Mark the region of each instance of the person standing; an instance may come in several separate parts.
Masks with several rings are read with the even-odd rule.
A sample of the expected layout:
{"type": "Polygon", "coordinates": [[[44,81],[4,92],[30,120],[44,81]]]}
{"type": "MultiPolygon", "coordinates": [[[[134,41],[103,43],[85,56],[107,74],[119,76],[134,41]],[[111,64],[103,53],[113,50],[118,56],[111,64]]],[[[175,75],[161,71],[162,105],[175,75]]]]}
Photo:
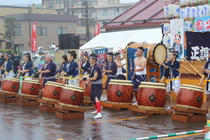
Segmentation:
{"type": "Polygon", "coordinates": [[[106,90],[108,89],[108,83],[109,83],[111,79],[115,79],[116,77],[117,69],[117,65],[115,61],[113,59],[113,53],[112,52],[108,52],[107,55],[107,62],[105,68],[104,70],[103,68],[103,72],[107,74],[105,75],[108,75],[108,77],[106,81],[105,91],[106,90]]]}
{"type": "Polygon", "coordinates": [[[32,74],[34,73],[33,66],[31,59],[30,53],[26,53],[23,57],[24,62],[21,66],[21,69],[18,70],[18,75],[21,76],[19,75],[23,76],[22,79],[23,77],[23,81],[24,79],[31,80],[32,80],[32,74]]]}
{"type": "Polygon", "coordinates": [[[91,113],[96,114],[98,114],[93,118],[96,119],[102,118],[101,110],[100,97],[101,99],[102,89],[102,73],[100,68],[97,64],[96,62],[97,62],[98,57],[95,53],[91,53],[93,54],[90,54],[89,59],[91,67],[90,70],[90,74],[88,78],[84,77],[83,80],[88,82],[84,85],[86,89],[87,85],[91,82],[90,81],[92,82],[91,91],[91,101],[94,103],[96,110],[91,113]]]}
{"type": "Polygon", "coordinates": [[[20,55],[19,57],[17,51],[15,51],[13,57],[12,56],[13,64],[13,68],[14,74],[17,74],[18,68],[19,67],[21,63],[21,60],[20,55]]]}
{"type": "Polygon", "coordinates": [[[170,53],[169,60],[167,63],[161,63],[162,67],[163,65],[165,69],[164,75],[161,79],[161,83],[162,82],[166,81],[167,85],[167,99],[169,103],[169,108],[168,106],[167,110],[170,110],[170,106],[172,105],[171,97],[169,96],[171,96],[171,92],[174,91],[177,98],[177,95],[180,88],[180,75],[179,71],[180,67],[180,62],[175,59],[178,57],[178,53],[177,51],[173,51],[170,53]]]}
{"type": "Polygon", "coordinates": [[[41,81],[43,81],[42,87],[44,87],[46,82],[48,81],[52,81],[55,82],[56,80],[55,76],[56,74],[56,64],[52,61],[53,59],[52,55],[48,54],[45,56],[45,63],[38,72],[40,73],[41,77],[41,81]]]}
{"type": "Polygon", "coordinates": [[[62,72],[61,75],[65,76],[68,80],[68,85],[77,86],[79,86],[78,75],[78,65],[76,61],[73,59],[76,59],[76,52],[74,51],[69,51],[67,55],[68,62],[67,63],[66,67],[66,71],[62,72]]]}
{"type": "Polygon", "coordinates": [[[89,74],[90,70],[90,64],[88,56],[88,54],[89,53],[85,52],[83,54],[83,60],[81,68],[83,71],[82,75],[83,73],[83,75],[88,74],[89,74]]]}
{"type": "Polygon", "coordinates": [[[3,78],[3,79],[7,77],[13,78],[14,73],[13,72],[13,64],[12,60],[8,59],[10,58],[10,54],[6,53],[4,53],[5,62],[4,63],[1,67],[3,78]]]}
{"type": "Polygon", "coordinates": [[[126,79],[123,73],[123,66],[127,64],[125,63],[120,62],[125,58],[123,57],[121,57],[121,53],[120,52],[116,52],[118,53],[115,53],[115,60],[113,61],[115,61],[117,65],[117,69],[116,78],[117,79],[125,80],[126,79]]]}
{"type": "Polygon", "coordinates": [[[136,99],[137,98],[138,86],[142,83],[140,82],[147,81],[146,68],[147,61],[144,57],[143,55],[144,53],[144,48],[142,47],[138,47],[136,53],[135,53],[137,57],[134,60],[134,68],[132,67],[129,69],[134,72],[134,76],[132,76],[134,88],[133,90],[135,94],[136,99]]]}

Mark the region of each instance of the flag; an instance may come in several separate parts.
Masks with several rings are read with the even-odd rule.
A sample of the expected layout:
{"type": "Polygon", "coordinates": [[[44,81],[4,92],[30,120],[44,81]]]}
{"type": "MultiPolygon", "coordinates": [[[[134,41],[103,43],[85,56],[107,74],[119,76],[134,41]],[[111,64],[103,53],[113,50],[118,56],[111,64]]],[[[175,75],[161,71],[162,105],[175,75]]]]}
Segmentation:
{"type": "Polygon", "coordinates": [[[36,27],[36,22],[34,22],[32,27],[31,40],[31,47],[33,52],[36,52],[37,50],[37,40],[36,27]]]}
{"type": "Polygon", "coordinates": [[[100,23],[97,23],[95,28],[94,35],[96,36],[100,34],[100,23]]]}

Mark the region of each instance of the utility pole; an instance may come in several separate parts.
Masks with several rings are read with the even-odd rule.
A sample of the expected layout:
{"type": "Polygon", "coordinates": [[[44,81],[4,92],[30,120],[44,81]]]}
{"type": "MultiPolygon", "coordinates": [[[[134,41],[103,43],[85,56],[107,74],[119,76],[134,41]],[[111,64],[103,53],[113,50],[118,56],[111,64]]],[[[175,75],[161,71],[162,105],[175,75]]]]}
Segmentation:
{"type": "Polygon", "coordinates": [[[88,0],[85,0],[84,5],[85,3],[85,10],[86,24],[86,42],[88,42],[90,38],[89,34],[90,36],[89,31],[89,18],[88,5],[88,0]]]}
{"type": "Polygon", "coordinates": [[[29,24],[29,48],[31,45],[31,9],[29,4],[28,8],[28,12],[29,24]]]}

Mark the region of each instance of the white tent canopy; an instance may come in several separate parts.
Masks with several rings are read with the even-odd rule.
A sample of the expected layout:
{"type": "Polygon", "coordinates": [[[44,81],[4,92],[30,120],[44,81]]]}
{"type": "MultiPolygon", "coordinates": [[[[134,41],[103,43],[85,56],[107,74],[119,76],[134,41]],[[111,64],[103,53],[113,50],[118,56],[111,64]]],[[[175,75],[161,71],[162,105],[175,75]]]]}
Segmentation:
{"type": "Polygon", "coordinates": [[[124,49],[128,43],[132,42],[130,41],[136,42],[143,43],[141,42],[152,43],[160,43],[162,37],[161,28],[156,28],[152,29],[146,29],[138,30],[124,31],[114,32],[102,33],[97,36],[82,46],[81,45],[80,50],[84,50],[98,48],[107,48],[111,49],[116,48],[124,49]]]}

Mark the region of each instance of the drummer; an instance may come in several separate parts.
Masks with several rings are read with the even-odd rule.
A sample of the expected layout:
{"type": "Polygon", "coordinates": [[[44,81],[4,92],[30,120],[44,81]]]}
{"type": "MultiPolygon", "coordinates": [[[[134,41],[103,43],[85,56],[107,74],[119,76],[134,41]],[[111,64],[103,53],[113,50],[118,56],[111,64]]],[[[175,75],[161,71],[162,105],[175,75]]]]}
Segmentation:
{"type": "Polygon", "coordinates": [[[67,57],[68,56],[64,55],[62,57],[62,63],[58,71],[58,74],[60,77],[61,73],[61,72],[66,71],[66,67],[68,60],[67,61],[67,57]]]}
{"type": "Polygon", "coordinates": [[[112,52],[108,52],[107,55],[107,61],[105,69],[103,69],[104,74],[107,73],[105,74],[109,76],[108,77],[106,81],[105,91],[106,90],[108,89],[108,84],[111,79],[115,79],[116,77],[117,69],[117,65],[115,61],[113,59],[113,53],[112,52]]]}
{"type": "Polygon", "coordinates": [[[162,67],[163,65],[165,69],[164,75],[161,80],[161,82],[163,82],[167,83],[167,96],[169,104],[169,108],[168,106],[167,110],[170,110],[170,105],[171,107],[172,103],[170,96],[173,89],[173,92],[174,90],[176,97],[180,88],[180,75],[179,71],[180,67],[180,62],[175,59],[178,57],[178,53],[177,51],[173,51],[170,53],[169,60],[167,63],[161,63],[162,67]]]}
{"type": "Polygon", "coordinates": [[[32,74],[34,73],[33,66],[31,59],[30,53],[26,53],[23,57],[24,63],[21,65],[21,69],[18,70],[18,77],[21,75],[23,79],[24,81],[24,79],[31,80],[32,80],[32,74]]]}
{"type": "Polygon", "coordinates": [[[1,67],[3,78],[3,79],[7,77],[13,78],[14,73],[13,72],[13,64],[12,60],[9,59],[10,57],[9,53],[5,53],[4,55],[5,61],[3,65],[1,67]]]}
{"type": "Polygon", "coordinates": [[[90,64],[88,56],[88,54],[89,53],[85,52],[83,54],[83,60],[81,68],[83,71],[83,75],[88,74],[89,74],[90,70],[90,64]]]}
{"type": "Polygon", "coordinates": [[[120,52],[116,52],[115,55],[115,60],[114,61],[116,62],[117,66],[117,70],[116,79],[126,80],[126,79],[123,73],[123,66],[127,64],[125,63],[120,62],[125,58],[123,57],[121,57],[121,53],[120,52]]]}
{"type": "Polygon", "coordinates": [[[51,60],[53,60],[53,56],[49,54],[48,53],[45,57],[45,63],[42,67],[38,72],[40,73],[42,78],[44,78],[43,87],[44,87],[46,82],[48,81],[52,81],[55,82],[56,80],[55,76],[56,74],[56,64],[51,60]]]}
{"type": "Polygon", "coordinates": [[[90,61],[91,68],[89,77],[87,79],[86,77],[82,79],[85,81],[87,80],[86,84],[85,85],[86,88],[87,86],[90,82],[90,81],[92,82],[91,91],[91,101],[94,103],[96,110],[91,113],[96,114],[98,114],[93,118],[96,119],[102,118],[101,109],[100,99],[102,92],[102,73],[100,68],[97,64],[96,62],[97,62],[98,57],[95,53],[91,53],[89,57],[90,57],[89,61],[90,61]]]}
{"type": "Polygon", "coordinates": [[[134,60],[134,68],[131,67],[130,70],[134,72],[134,76],[132,77],[134,86],[134,90],[133,88],[136,97],[137,97],[138,87],[141,83],[141,82],[146,81],[147,81],[146,68],[147,61],[143,55],[144,53],[144,48],[142,47],[138,47],[136,52],[135,55],[137,56],[134,60]]]}
{"type": "Polygon", "coordinates": [[[66,71],[62,72],[61,75],[65,76],[68,80],[68,85],[76,86],[80,85],[77,83],[79,83],[78,78],[78,65],[76,61],[73,59],[76,59],[76,55],[77,56],[75,51],[69,51],[67,55],[67,59],[68,61],[66,65],[66,71]]]}

